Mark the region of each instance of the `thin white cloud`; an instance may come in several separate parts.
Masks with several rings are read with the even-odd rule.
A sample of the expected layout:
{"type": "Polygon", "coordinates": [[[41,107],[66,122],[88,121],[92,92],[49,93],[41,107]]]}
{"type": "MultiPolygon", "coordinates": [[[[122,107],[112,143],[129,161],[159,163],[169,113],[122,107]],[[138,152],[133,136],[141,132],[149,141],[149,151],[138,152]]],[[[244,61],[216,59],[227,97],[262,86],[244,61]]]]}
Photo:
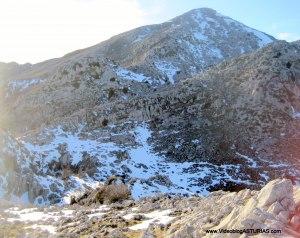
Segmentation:
{"type": "Polygon", "coordinates": [[[281,32],[277,34],[277,38],[281,40],[284,40],[290,42],[295,41],[300,39],[300,36],[296,34],[288,32],[281,32]]]}
{"type": "Polygon", "coordinates": [[[0,61],[15,61],[23,63],[28,62],[36,62],[55,57],[59,57],[68,52],[93,45],[102,41],[114,35],[122,32],[145,24],[144,18],[144,14],[139,5],[137,0],[28,0],[24,1],[20,0],[0,0],[0,28],[1,32],[0,43],[0,61]]]}

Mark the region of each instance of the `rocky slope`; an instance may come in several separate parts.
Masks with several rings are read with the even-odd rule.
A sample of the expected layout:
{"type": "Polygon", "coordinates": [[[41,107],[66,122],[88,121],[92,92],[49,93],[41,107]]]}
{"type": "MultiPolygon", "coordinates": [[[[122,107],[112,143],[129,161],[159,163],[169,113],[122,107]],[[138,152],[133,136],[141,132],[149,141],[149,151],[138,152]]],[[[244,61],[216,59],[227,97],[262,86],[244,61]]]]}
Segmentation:
{"type": "MultiPolygon", "coordinates": [[[[191,133],[197,133],[199,129],[198,136],[202,131],[202,144],[209,143],[211,150],[221,150],[247,152],[254,155],[254,151],[259,152],[273,145],[268,152],[270,153],[279,142],[285,141],[292,137],[297,135],[297,129],[299,125],[298,115],[299,101],[299,58],[300,46],[299,42],[291,43],[277,42],[253,53],[241,56],[218,65],[193,78],[186,80],[176,88],[167,91],[163,90],[152,97],[162,97],[161,101],[167,100],[171,101],[168,106],[166,117],[174,116],[174,122],[180,124],[175,127],[182,135],[193,139],[191,133]],[[193,128],[189,131],[184,124],[184,121],[193,128]],[[181,121],[175,120],[179,118],[184,119],[181,121]],[[218,144],[222,141],[222,145],[218,144]]],[[[297,160],[297,153],[287,148],[278,156],[289,159],[293,157],[297,160]],[[291,153],[283,155],[283,153],[291,153]]],[[[153,141],[160,145],[166,138],[157,136],[153,141]]],[[[156,126],[159,130],[167,129],[158,119],[156,126]]],[[[276,157],[276,152],[268,155],[276,157]]],[[[174,128],[175,124],[168,125],[174,128]]]]}
{"type": "Polygon", "coordinates": [[[221,188],[227,190],[238,190],[244,188],[257,188],[273,178],[297,176],[299,169],[297,146],[298,117],[299,43],[277,42],[255,52],[222,63],[195,77],[173,86],[161,87],[147,94],[137,94],[126,99],[117,97],[94,107],[82,110],[39,130],[33,131],[18,138],[19,143],[36,158],[31,167],[41,180],[42,193],[37,195],[42,203],[64,202],[62,197],[84,185],[93,186],[94,181],[103,181],[108,177],[115,174],[123,174],[133,190],[134,198],[161,192],[172,194],[204,194],[221,188]],[[48,184],[57,184],[51,190],[48,184]]]}
{"type": "Polygon", "coordinates": [[[2,151],[3,168],[0,172],[1,195],[9,199],[20,199],[40,205],[65,203],[72,194],[87,187],[94,187],[111,175],[122,175],[132,190],[133,199],[159,193],[178,195],[205,195],[217,189],[236,191],[246,188],[259,188],[272,178],[298,176],[297,129],[299,125],[298,104],[299,58],[299,43],[276,42],[268,45],[274,39],[208,9],[202,9],[189,12],[166,23],[140,28],[124,33],[98,45],[72,53],[61,58],[34,65],[0,65],[0,69],[5,77],[2,81],[1,125],[11,133],[1,132],[0,137],[2,151]],[[162,69],[158,62],[166,62],[174,66],[162,69]],[[168,77],[171,70],[176,77],[168,77]],[[252,51],[268,44],[263,49],[252,51]],[[228,59],[241,54],[238,58],[228,59]],[[212,66],[223,60],[220,64],[212,66]]]}
{"type": "Polygon", "coordinates": [[[299,211],[300,191],[298,186],[293,186],[289,179],[271,181],[259,191],[246,189],[238,192],[229,192],[219,191],[211,193],[208,197],[188,197],[190,198],[161,196],[134,201],[129,199],[124,201],[105,205],[97,204],[81,206],[77,204],[61,207],[52,206],[47,208],[29,207],[13,204],[2,201],[0,211],[0,237],[7,237],[63,237],[118,237],[122,238],[131,237],[151,237],[156,238],[163,237],[182,238],[189,237],[193,238],[208,237],[299,237],[300,217],[299,211]]]}

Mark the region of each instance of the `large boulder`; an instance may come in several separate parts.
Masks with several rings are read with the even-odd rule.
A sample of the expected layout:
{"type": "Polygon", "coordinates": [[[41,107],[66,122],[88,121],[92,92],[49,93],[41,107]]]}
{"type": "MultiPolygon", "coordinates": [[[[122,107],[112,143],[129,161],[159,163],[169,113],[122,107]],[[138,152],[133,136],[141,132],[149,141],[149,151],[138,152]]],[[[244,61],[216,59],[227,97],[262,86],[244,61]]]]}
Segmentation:
{"type": "MultiPolygon", "coordinates": [[[[189,237],[193,238],[204,237],[248,237],[243,232],[236,232],[244,229],[254,229],[251,231],[256,231],[256,229],[264,229],[270,233],[272,229],[281,230],[277,235],[286,234],[288,226],[290,231],[296,233],[300,226],[300,217],[296,213],[291,221],[290,217],[295,211],[295,206],[293,186],[291,181],[287,179],[278,179],[270,182],[259,191],[243,190],[237,193],[233,192],[230,193],[218,192],[213,193],[205,199],[187,215],[181,216],[179,220],[172,224],[168,231],[168,237],[177,238],[189,237]],[[218,231],[215,233],[208,233],[208,230],[218,231]],[[219,233],[220,229],[228,232],[226,233],[219,233]],[[233,229],[236,233],[232,233],[233,229]]],[[[251,235],[258,235],[258,237],[271,234],[257,233],[251,235]]],[[[272,237],[276,237],[276,234],[272,234],[272,237]]]]}

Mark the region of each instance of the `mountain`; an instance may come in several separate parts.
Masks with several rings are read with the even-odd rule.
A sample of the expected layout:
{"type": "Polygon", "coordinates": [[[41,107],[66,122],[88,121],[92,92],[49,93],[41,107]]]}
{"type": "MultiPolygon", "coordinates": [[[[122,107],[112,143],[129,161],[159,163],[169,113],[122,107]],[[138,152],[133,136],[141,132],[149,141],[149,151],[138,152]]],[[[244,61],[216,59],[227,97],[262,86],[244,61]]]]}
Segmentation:
{"type": "Polygon", "coordinates": [[[221,189],[234,191],[246,188],[257,188],[273,178],[297,174],[297,153],[282,159],[280,153],[291,154],[292,149],[283,146],[285,142],[294,138],[298,122],[298,90],[297,81],[299,77],[299,43],[282,42],[222,15],[213,10],[204,8],[191,11],[162,24],[141,27],[114,37],[95,46],[74,52],[60,58],[47,61],[34,65],[0,64],[2,95],[0,114],[1,124],[5,131],[1,132],[2,161],[13,161],[14,166],[6,165],[0,173],[2,193],[6,198],[19,197],[39,205],[63,203],[75,192],[102,182],[112,175],[122,175],[132,190],[133,197],[138,198],[162,192],[175,195],[208,194],[212,191],[221,189]],[[279,152],[275,150],[280,145],[286,149],[279,152]]]}
{"type": "Polygon", "coordinates": [[[162,24],[144,26],[115,36],[108,40],[89,48],[73,52],[61,58],[46,61],[38,64],[22,66],[22,73],[16,73],[12,72],[11,79],[29,79],[34,77],[43,78],[51,75],[56,68],[65,64],[79,61],[84,58],[89,57],[98,57],[112,60],[121,66],[134,71],[143,73],[152,78],[151,81],[173,81],[199,72],[204,69],[219,62],[224,59],[232,57],[252,51],[274,41],[273,37],[244,25],[228,17],[222,15],[211,9],[205,8],[193,10],[162,24]],[[180,71],[180,75],[175,75],[176,71],[180,71]]]}
{"type": "Polygon", "coordinates": [[[194,10],[161,24],[141,27],[119,35],[92,47],[71,53],[61,58],[47,61],[33,65],[10,66],[6,72],[2,91],[2,95],[5,99],[2,108],[6,108],[9,113],[3,112],[1,120],[10,128],[18,129],[19,125],[25,123],[29,130],[40,125],[88,107],[92,107],[109,99],[120,98],[126,98],[137,94],[151,91],[155,87],[164,84],[173,83],[192,76],[225,59],[231,58],[257,49],[275,40],[274,38],[263,33],[250,28],[242,24],[222,15],[211,9],[202,8],[194,10]],[[149,83],[149,89],[145,88],[140,82],[149,83]],[[115,78],[118,83],[108,82],[111,78],[115,78]]]}

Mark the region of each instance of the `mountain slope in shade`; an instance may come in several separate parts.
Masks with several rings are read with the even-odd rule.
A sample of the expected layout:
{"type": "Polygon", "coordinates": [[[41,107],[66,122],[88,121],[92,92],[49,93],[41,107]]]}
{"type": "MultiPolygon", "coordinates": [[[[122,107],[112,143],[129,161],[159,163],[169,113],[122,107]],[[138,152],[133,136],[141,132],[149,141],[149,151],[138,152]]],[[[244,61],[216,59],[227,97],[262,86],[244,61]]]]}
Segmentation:
{"type": "MultiPolygon", "coordinates": [[[[283,173],[290,173],[284,165],[286,162],[294,164],[294,168],[299,169],[298,138],[299,125],[300,47],[299,42],[289,43],[281,41],[269,45],[250,54],[244,55],[224,62],[194,77],[183,82],[174,89],[158,92],[160,103],[153,108],[153,116],[157,118],[154,122],[156,133],[154,133],[153,143],[156,151],[163,151],[163,155],[168,155],[173,160],[182,162],[199,159],[201,161],[207,159],[221,165],[229,161],[236,161],[237,158],[242,159],[251,166],[267,171],[269,170],[266,164],[276,162],[281,164],[283,173]],[[167,106],[169,108],[160,115],[155,113],[156,108],[167,106]],[[167,151],[161,149],[165,147],[170,147],[167,151]],[[160,134],[159,131],[170,132],[160,134]]],[[[268,166],[274,171],[276,166],[268,166]]]]}

